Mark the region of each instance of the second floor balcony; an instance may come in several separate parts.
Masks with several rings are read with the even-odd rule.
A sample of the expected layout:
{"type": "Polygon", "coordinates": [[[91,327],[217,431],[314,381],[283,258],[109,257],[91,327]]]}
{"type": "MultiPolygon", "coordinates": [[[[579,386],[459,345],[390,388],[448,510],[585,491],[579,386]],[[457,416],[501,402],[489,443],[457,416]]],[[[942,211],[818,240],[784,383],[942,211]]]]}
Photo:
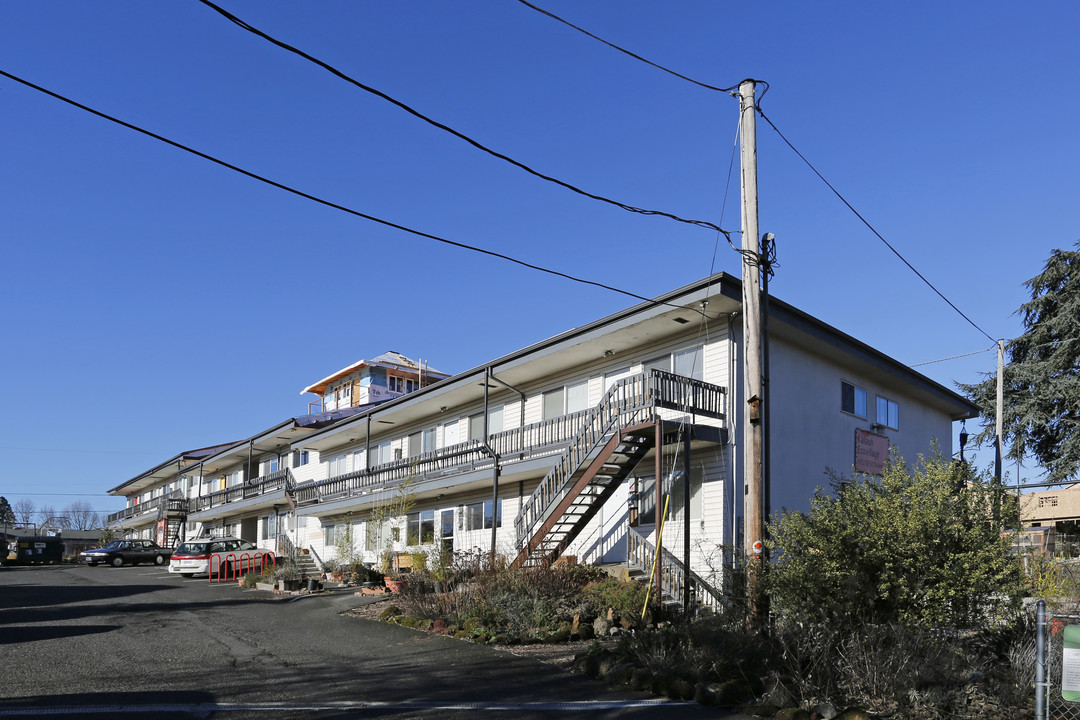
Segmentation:
{"type": "Polygon", "coordinates": [[[486,443],[481,440],[471,440],[392,462],[298,485],[292,493],[297,504],[330,501],[361,494],[372,489],[392,487],[407,479],[428,480],[492,468],[496,462],[502,465],[560,453],[605,405],[609,410],[613,405],[623,422],[641,421],[666,414],[669,419],[700,416],[724,423],[727,392],[724,388],[691,378],[657,370],[651,370],[621,380],[608,390],[603,402],[595,408],[529,424],[489,436],[486,443]]]}

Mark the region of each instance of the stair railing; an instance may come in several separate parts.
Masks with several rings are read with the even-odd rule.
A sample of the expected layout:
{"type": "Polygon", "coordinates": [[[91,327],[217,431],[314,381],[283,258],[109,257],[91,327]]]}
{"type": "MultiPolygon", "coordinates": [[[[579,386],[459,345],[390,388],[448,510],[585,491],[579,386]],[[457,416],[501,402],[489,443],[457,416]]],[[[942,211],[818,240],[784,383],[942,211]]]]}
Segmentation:
{"type": "Polygon", "coordinates": [[[297,557],[297,551],[291,539],[287,533],[279,533],[277,537],[277,554],[280,556],[287,557],[295,561],[297,557]]]}
{"type": "MultiPolygon", "coordinates": [[[[681,602],[687,583],[689,583],[692,603],[697,607],[704,607],[718,613],[726,603],[724,595],[705,580],[691,570],[687,571],[682,561],[665,548],[661,548],[660,561],[660,596],[669,598],[674,601],[681,602]]],[[[633,527],[627,527],[627,564],[629,569],[638,570],[647,574],[651,572],[656,551],[655,546],[633,527]]]]}
{"type": "Polygon", "coordinates": [[[515,520],[516,537],[520,548],[524,549],[534,531],[548,516],[556,504],[568,491],[571,478],[593,452],[622,427],[642,421],[653,406],[654,377],[658,371],[630,376],[617,382],[608,390],[601,402],[586,414],[578,431],[554,465],[529,497],[523,503],[515,520]]]}

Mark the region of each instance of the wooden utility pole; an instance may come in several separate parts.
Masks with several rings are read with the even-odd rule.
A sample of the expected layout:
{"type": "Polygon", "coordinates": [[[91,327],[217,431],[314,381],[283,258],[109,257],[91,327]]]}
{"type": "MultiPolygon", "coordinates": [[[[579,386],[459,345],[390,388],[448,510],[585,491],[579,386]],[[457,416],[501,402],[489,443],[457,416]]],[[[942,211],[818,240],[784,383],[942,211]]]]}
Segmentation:
{"type": "Polygon", "coordinates": [[[763,399],[760,287],[760,255],[758,221],[755,94],[756,84],[753,80],[744,80],[739,87],[740,111],[742,214],[742,314],[744,395],[746,402],[743,415],[744,501],[744,546],[748,563],[751,602],[759,609],[760,580],[763,561],[763,473],[761,412],[763,399]]]}
{"type": "Polygon", "coordinates": [[[1003,377],[1004,355],[1004,340],[1000,339],[997,342],[997,367],[996,390],[995,449],[995,480],[999,486],[1002,478],[1003,450],[1002,440],[1003,434],[1003,377]]]}

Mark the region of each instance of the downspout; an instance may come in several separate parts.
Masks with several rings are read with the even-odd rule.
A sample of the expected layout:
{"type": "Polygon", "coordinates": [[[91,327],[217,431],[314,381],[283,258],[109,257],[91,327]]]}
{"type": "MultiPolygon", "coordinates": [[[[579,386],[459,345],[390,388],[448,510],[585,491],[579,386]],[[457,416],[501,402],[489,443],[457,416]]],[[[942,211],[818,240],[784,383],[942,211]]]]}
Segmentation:
{"type": "Polygon", "coordinates": [[[520,445],[523,456],[524,448],[524,426],[526,394],[498,378],[494,375],[492,367],[486,367],[484,386],[484,449],[494,460],[492,496],[491,561],[494,568],[497,546],[497,531],[500,519],[498,490],[500,470],[500,460],[498,454],[491,449],[487,441],[490,436],[488,424],[489,412],[489,379],[518,394],[521,399],[520,419],[519,428],[520,445]]]}
{"type": "Polygon", "coordinates": [[[369,412],[366,417],[365,434],[365,471],[370,471],[371,464],[370,437],[371,414],[369,412]]]}
{"type": "Polygon", "coordinates": [[[490,559],[492,569],[495,565],[497,544],[498,490],[500,468],[498,455],[491,448],[488,442],[490,436],[489,421],[489,386],[488,379],[493,377],[490,365],[485,371],[484,382],[484,395],[483,416],[484,436],[482,446],[493,460],[492,493],[493,498],[490,559]]]}
{"type": "MultiPolygon", "coordinates": [[[[489,378],[504,387],[518,394],[521,400],[520,412],[519,431],[520,447],[523,449],[521,455],[524,456],[524,435],[526,394],[517,388],[494,376],[492,369],[490,367],[487,369],[489,378]]],[[[486,416],[486,407],[485,409],[485,418],[486,416]]]]}

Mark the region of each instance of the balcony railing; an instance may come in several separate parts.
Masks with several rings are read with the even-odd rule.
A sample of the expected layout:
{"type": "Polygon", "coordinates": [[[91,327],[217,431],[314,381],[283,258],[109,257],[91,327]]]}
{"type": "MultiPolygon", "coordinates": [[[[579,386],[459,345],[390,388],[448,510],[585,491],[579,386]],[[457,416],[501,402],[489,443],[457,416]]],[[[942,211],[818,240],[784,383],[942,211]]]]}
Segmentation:
{"type": "Polygon", "coordinates": [[[273,493],[282,493],[293,486],[294,482],[290,469],[285,468],[265,476],[258,477],[250,481],[196,498],[190,501],[193,507],[193,512],[200,512],[224,505],[273,493]]]}
{"type": "MultiPolygon", "coordinates": [[[[358,495],[369,489],[391,487],[410,477],[429,479],[441,476],[491,468],[494,463],[493,453],[504,463],[558,454],[576,437],[594,410],[590,409],[535,423],[491,435],[486,446],[480,440],[472,440],[400,460],[298,485],[294,492],[295,501],[300,504],[358,495]]],[[[681,376],[655,370],[628,378],[622,385],[641,391],[624,393],[620,398],[621,409],[647,411],[663,408],[722,419],[724,406],[724,388],[681,376]]]]}
{"type": "Polygon", "coordinates": [[[165,509],[170,512],[186,512],[187,508],[186,502],[180,490],[175,490],[167,494],[133,505],[126,507],[120,511],[107,515],[107,524],[111,524],[139,516],[157,512],[161,506],[166,505],[165,509]]]}

